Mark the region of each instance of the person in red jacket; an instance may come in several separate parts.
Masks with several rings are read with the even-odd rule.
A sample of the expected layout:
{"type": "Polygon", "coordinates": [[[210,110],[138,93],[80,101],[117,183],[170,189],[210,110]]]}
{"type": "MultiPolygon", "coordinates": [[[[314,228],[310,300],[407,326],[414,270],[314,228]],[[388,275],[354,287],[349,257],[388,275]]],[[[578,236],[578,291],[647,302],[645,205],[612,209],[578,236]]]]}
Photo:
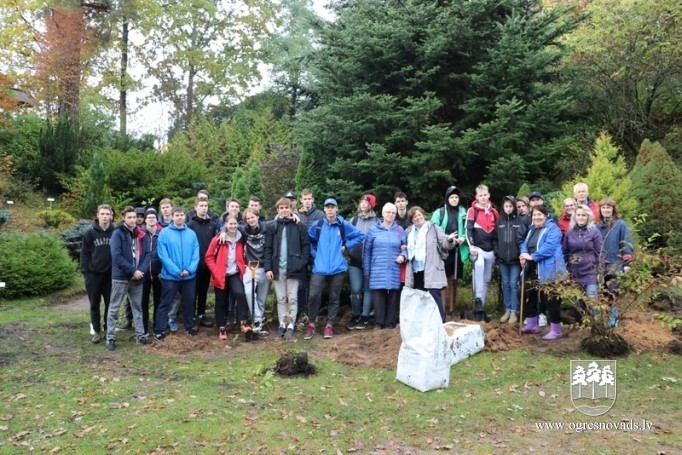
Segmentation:
{"type": "Polygon", "coordinates": [[[216,322],[219,329],[219,339],[227,340],[228,298],[231,292],[236,301],[238,321],[240,321],[241,331],[247,334],[251,332],[251,328],[248,324],[248,310],[243,282],[243,277],[246,266],[244,258],[244,240],[238,229],[239,224],[236,216],[231,214],[225,217],[225,231],[224,242],[220,241],[220,235],[216,235],[211,241],[205,256],[205,261],[211,273],[211,280],[215,290],[215,302],[216,322]]]}

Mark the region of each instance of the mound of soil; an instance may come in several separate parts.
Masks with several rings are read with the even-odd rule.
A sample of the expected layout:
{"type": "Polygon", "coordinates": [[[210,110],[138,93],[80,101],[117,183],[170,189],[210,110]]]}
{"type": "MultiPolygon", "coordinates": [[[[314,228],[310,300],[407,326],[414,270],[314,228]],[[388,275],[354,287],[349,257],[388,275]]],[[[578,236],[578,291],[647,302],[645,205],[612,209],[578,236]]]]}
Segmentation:
{"type": "Polygon", "coordinates": [[[294,377],[307,377],[316,374],[316,367],[312,364],[309,363],[307,353],[304,352],[300,353],[289,353],[279,359],[276,363],[276,365],[272,371],[281,376],[294,377]]]}
{"type": "Polygon", "coordinates": [[[374,368],[396,368],[398,353],[401,343],[400,329],[391,329],[377,330],[373,329],[352,331],[346,336],[333,338],[330,343],[332,354],[341,362],[349,365],[374,368]]]}
{"type": "Polygon", "coordinates": [[[625,339],[630,346],[633,352],[638,354],[655,349],[664,349],[670,345],[675,339],[674,333],[663,327],[659,321],[653,318],[652,313],[639,310],[635,310],[627,313],[623,319],[619,320],[619,326],[613,331],[625,339]]]}

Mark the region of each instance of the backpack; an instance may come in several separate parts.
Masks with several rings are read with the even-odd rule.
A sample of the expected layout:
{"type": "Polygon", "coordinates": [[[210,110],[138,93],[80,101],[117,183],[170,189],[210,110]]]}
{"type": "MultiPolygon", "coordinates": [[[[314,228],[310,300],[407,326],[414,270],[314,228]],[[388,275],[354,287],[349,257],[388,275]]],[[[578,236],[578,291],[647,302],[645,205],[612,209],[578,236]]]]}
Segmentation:
{"type": "MultiPolygon", "coordinates": [[[[321,218],[323,219],[318,220],[316,226],[316,232],[314,240],[315,242],[313,243],[317,244],[319,241],[320,236],[323,224],[325,220],[325,218],[321,218]]],[[[340,232],[342,239],[343,244],[345,244],[346,240],[345,231],[345,226],[343,221],[341,221],[340,226],[340,232]]]]}

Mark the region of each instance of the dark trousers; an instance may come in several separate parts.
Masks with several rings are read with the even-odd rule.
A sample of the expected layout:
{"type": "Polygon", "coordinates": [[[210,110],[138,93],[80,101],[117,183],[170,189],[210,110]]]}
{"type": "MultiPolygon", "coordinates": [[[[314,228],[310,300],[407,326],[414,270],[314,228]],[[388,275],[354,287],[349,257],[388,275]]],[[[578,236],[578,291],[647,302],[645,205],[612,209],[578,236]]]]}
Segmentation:
{"type": "Polygon", "coordinates": [[[153,290],[153,312],[151,320],[154,326],[157,311],[160,305],[162,288],[160,276],[154,277],[156,278],[146,277],[143,284],[142,305],[143,321],[145,333],[149,333],[150,307],[150,294],[153,290]]]}
{"type": "Polygon", "coordinates": [[[538,288],[537,264],[533,262],[526,266],[525,272],[526,280],[524,287],[525,296],[524,301],[523,312],[524,318],[531,317],[535,317],[546,309],[548,321],[552,323],[561,323],[560,310],[560,306],[561,302],[559,298],[549,296],[538,288]]]}
{"type": "Polygon", "coordinates": [[[196,275],[196,316],[205,315],[206,311],[207,295],[208,289],[210,284],[211,274],[210,270],[197,270],[196,275]]]}
{"type": "MultiPolygon", "coordinates": [[[[299,315],[308,313],[309,301],[309,287],[311,276],[311,269],[312,268],[308,267],[305,274],[299,277],[298,300],[298,313],[299,315]]],[[[318,309],[320,308],[321,304],[321,293],[317,298],[316,304],[318,309]]]]}
{"type": "Polygon", "coordinates": [[[196,281],[193,277],[192,279],[183,281],[167,280],[161,279],[162,286],[161,301],[160,306],[156,313],[155,324],[155,332],[158,336],[164,333],[168,325],[168,314],[175,295],[179,292],[181,297],[181,306],[183,310],[184,328],[188,331],[193,331],[194,323],[194,306],[196,286],[196,281]]]}
{"type": "Polygon", "coordinates": [[[111,273],[100,273],[86,272],[84,275],[85,286],[90,305],[90,318],[93,329],[96,333],[100,333],[103,327],[105,333],[107,327],[106,322],[110,301],[112,280],[111,279],[111,273]],[[103,326],[102,323],[102,313],[100,312],[101,300],[104,299],[105,311],[104,309],[103,326]]]}
{"type": "Polygon", "coordinates": [[[390,290],[382,289],[380,290],[372,290],[372,300],[374,305],[375,317],[375,327],[386,328],[394,328],[395,326],[396,309],[398,305],[400,290],[390,290]]]}
{"type": "Polygon", "coordinates": [[[308,317],[309,315],[309,323],[315,323],[320,309],[321,296],[325,283],[328,283],[329,293],[329,299],[327,321],[327,325],[332,325],[338,315],[340,294],[342,288],[345,272],[342,272],[335,275],[320,275],[312,274],[310,283],[309,308],[308,317]]]}
{"type": "Polygon", "coordinates": [[[442,322],[444,323],[446,319],[442,298],[440,290],[434,289],[426,289],[424,286],[424,271],[413,273],[413,282],[414,288],[419,290],[428,291],[434,299],[436,303],[441,316],[442,322]]]}
{"type": "Polygon", "coordinates": [[[217,327],[226,327],[228,320],[229,297],[233,295],[237,309],[237,313],[238,321],[242,322],[247,321],[249,312],[243,282],[240,278],[238,273],[225,277],[225,288],[221,289],[215,288],[215,310],[217,327]]]}

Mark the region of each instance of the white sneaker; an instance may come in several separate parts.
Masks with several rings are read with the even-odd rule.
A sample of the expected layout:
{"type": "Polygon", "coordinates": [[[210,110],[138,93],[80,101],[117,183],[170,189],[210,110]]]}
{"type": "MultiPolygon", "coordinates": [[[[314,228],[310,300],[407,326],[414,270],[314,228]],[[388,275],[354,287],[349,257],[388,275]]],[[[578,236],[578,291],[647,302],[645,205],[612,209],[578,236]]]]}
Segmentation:
{"type": "Polygon", "coordinates": [[[511,313],[511,311],[507,309],[500,319],[500,322],[505,323],[503,322],[507,322],[510,317],[511,313]]]}
{"type": "Polygon", "coordinates": [[[518,320],[517,313],[511,310],[509,318],[507,322],[510,324],[515,324],[518,320]]]}
{"type": "Polygon", "coordinates": [[[90,335],[94,335],[97,333],[94,330],[92,323],[90,323],[90,335]]]}
{"type": "Polygon", "coordinates": [[[546,315],[541,313],[539,316],[538,323],[539,327],[543,327],[547,326],[547,319],[546,315]]]}

